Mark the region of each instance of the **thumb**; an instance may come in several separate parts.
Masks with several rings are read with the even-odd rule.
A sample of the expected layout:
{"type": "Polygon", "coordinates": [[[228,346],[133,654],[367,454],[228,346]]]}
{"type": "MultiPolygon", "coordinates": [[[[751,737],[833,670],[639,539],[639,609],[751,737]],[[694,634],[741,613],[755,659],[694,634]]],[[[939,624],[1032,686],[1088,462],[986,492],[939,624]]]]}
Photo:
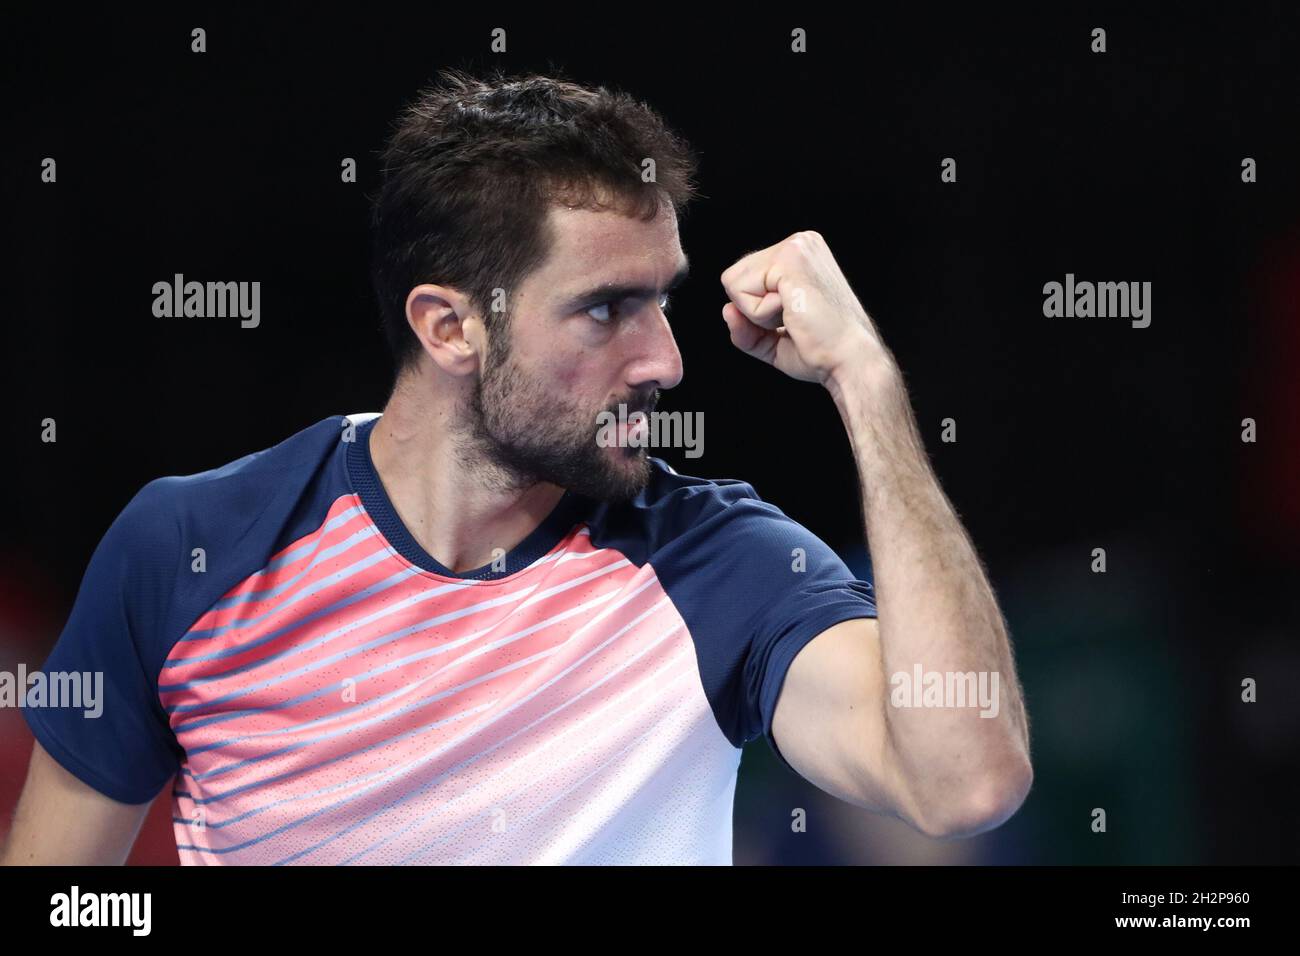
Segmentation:
{"type": "Polygon", "coordinates": [[[769,362],[773,360],[778,336],[776,332],[761,327],[750,321],[732,301],[723,305],[722,316],[728,327],[732,343],[741,351],[753,357],[769,362]]]}

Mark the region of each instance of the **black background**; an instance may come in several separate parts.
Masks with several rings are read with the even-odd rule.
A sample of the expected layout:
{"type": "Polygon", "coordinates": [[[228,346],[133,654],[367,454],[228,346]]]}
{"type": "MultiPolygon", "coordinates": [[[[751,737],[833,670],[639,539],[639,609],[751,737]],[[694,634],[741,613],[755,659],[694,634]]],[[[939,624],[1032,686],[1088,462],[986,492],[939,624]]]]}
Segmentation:
{"type": "MultiPolygon", "coordinates": [[[[743,479],[850,558],[863,539],[848,441],[828,395],[736,353],[725,334],[719,273],[741,255],[805,228],[821,232],[901,364],[936,471],[985,560],[1012,630],[1034,728],[1036,787],[1021,813],[964,859],[997,862],[1296,862],[1297,600],[1299,402],[1292,369],[1300,347],[1300,219],[1297,24],[1280,5],[1210,17],[1106,12],[950,17],[941,11],[757,16],[738,9],[712,23],[644,6],[552,15],[300,11],[299,15],[32,16],[6,19],[3,206],[12,238],[5,277],[3,449],[9,505],[0,546],[6,667],[19,657],[35,667],[58,634],[91,551],[117,512],[148,479],[207,469],[272,444],[328,415],[381,409],[390,375],[368,277],[367,192],[377,184],[375,156],[398,109],[443,66],[562,67],[574,80],[626,88],[655,106],[698,150],[703,197],[680,224],[693,278],[674,296],[673,322],[687,374],[659,407],[705,413],[705,457],[661,452],[681,472],[743,479]],[[190,278],[262,282],[262,325],[244,330],[237,319],[155,319],[151,286],[179,272],[190,278]],[[1080,280],[1152,282],[1152,321],[1044,318],[1042,285],[1070,272],[1080,280]],[[1092,807],[1108,808],[1108,834],[1089,831],[1092,807]],[[489,53],[490,30],[505,27],[509,53],[489,53]],[[808,30],[808,54],[790,53],[791,28],[808,30]],[[1240,702],[1243,677],[1259,681],[1259,703],[1240,702]],[[190,53],[192,27],[207,29],[208,53],[190,53]],[[357,159],[359,183],[340,182],[342,158],[357,159]],[[58,160],[58,184],[39,181],[45,156],[58,160]],[[958,182],[940,182],[942,158],[957,159],[958,182]],[[940,442],[941,420],[956,419],[958,442],[940,442]],[[1241,442],[1242,418],[1257,420],[1259,441],[1241,442]],[[1107,29],[1107,53],[1089,52],[1096,26],[1107,29]],[[1245,156],[1258,161],[1258,183],[1241,182],[1245,156]],[[1107,549],[1107,574],[1090,571],[1095,547],[1107,549]],[[57,444],[40,441],[44,418],[57,420],[57,444]]],[[[761,741],[747,752],[737,810],[737,862],[906,861],[913,850],[826,826],[802,837],[788,834],[789,808],[820,795],[777,769],[761,741]]],[[[0,762],[13,801],[27,752],[14,744],[0,762]]]]}

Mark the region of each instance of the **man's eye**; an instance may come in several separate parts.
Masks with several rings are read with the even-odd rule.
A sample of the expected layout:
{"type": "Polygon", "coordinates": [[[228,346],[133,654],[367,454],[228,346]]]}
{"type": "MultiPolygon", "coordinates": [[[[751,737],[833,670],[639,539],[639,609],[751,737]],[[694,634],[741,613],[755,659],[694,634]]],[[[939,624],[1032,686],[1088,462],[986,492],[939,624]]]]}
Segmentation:
{"type": "Polygon", "coordinates": [[[596,305],[585,310],[587,314],[601,324],[607,324],[612,321],[613,315],[611,308],[615,303],[607,302],[596,305]]]}
{"type": "MultiPolygon", "coordinates": [[[[620,310],[616,307],[621,303],[614,301],[597,304],[585,310],[584,312],[600,324],[609,324],[615,320],[620,310]]],[[[666,312],[670,309],[671,299],[669,293],[664,293],[659,298],[659,307],[666,312]]]]}

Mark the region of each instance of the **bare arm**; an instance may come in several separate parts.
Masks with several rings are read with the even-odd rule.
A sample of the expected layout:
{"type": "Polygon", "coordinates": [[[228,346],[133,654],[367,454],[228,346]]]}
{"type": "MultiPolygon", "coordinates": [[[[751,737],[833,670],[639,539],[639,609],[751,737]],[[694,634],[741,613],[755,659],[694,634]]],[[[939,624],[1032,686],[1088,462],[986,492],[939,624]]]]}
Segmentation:
{"type": "Polygon", "coordinates": [[[932,836],[964,836],[1000,825],[1021,805],[1032,783],[1027,718],[1002,615],[972,543],[929,465],[898,367],[819,233],[803,232],[745,256],[721,275],[729,301],[722,310],[735,346],[797,379],[821,383],[831,394],[851,440],[861,484],[863,510],[879,601],[879,622],[857,619],[831,627],[805,646],[789,668],[773,721],[773,735],[787,761],[813,783],[854,803],[893,814],[932,836]],[[976,681],[978,706],[950,702],[945,694],[967,675],[976,681]],[[931,678],[939,678],[939,706],[933,706],[931,678]],[[894,699],[895,674],[907,698],[894,699]]]}
{"type": "Polygon", "coordinates": [[[774,717],[773,735],[789,763],[812,783],[854,804],[894,815],[932,837],[969,836],[1000,825],[1020,807],[1032,783],[1027,717],[1003,618],[972,544],[928,465],[897,373],[885,367],[875,379],[866,360],[856,376],[831,389],[850,434],[860,472],[868,538],[879,601],[879,621],[856,619],[832,627],[809,643],[792,662],[774,717]],[[894,706],[894,689],[914,684],[918,665],[923,675],[938,674],[945,683],[970,674],[969,697],[960,705],[914,706],[924,687],[906,687],[913,706],[894,706]],[[990,692],[982,706],[978,688],[990,692]]]}
{"type": "Polygon", "coordinates": [[[858,467],[867,534],[880,604],[878,653],[889,685],[885,710],[888,742],[920,813],[953,834],[973,833],[1002,824],[1021,805],[1032,782],[1027,718],[1003,617],[973,544],[930,467],[901,378],[886,350],[867,348],[859,359],[845,364],[826,382],[848,430],[858,467]],[[917,666],[922,674],[942,677],[942,706],[918,706],[924,688],[916,685],[917,666]],[[911,693],[894,700],[894,674],[911,693]],[[960,700],[954,690],[964,674],[972,678],[960,700]],[[953,699],[947,699],[947,687],[954,687],[953,699]]]}
{"type": "Polygon", "coordinates": [[[63,768],[37,741],[34,746],[26,781],[19,800],[10,834],[0,853],[0,865],[121,865],[126,861],[152,802],[140,804],[123,804],[96,791],[63,768]]]}

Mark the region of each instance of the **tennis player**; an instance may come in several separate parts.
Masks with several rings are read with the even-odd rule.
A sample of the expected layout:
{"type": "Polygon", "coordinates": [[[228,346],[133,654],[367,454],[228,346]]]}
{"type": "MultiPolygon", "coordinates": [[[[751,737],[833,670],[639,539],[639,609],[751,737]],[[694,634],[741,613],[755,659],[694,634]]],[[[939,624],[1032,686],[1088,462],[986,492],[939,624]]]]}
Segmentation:
{"type": "Polygon", "coordinates": [[[930,469],[895,360],[819,234],[807,230],[743,256],[722,274],[723,321],[737,349],[831,393],[855,455],[876,586],[856,578],[832,549],[741,481],[684,476],[647,450],[647,417],[598,442],[600,413],[654,412],[659,394],[682,380],[682,360],[664,312],[688,269],[677,220],[695,193],[692,153],[653,110],[626,94],[543,76],[477,78],[452,70],[404,111],[382,155],[382,184],[374,196],[374,282],[398,374],[382,414],[337,415],[308,426],[274,446],[201,474],[152,480],[123,509],[92,556],[66,627],[44,667],[46,674],[103,673],[102,714],[35,705],[22,710],[37,741],[3,860],[12,863],[122,863],[152,800],[167,789],[182,864],[731,864],[733,799],[742,744],[763,735],[783,764],[832,795],[942,839],[998,827],[1020,806],[1031,784],[1027,722],[1002,616],[973,546],[930,469]],[[952,700],[953,683],[991,677],[997,700],[952,700]]]}

